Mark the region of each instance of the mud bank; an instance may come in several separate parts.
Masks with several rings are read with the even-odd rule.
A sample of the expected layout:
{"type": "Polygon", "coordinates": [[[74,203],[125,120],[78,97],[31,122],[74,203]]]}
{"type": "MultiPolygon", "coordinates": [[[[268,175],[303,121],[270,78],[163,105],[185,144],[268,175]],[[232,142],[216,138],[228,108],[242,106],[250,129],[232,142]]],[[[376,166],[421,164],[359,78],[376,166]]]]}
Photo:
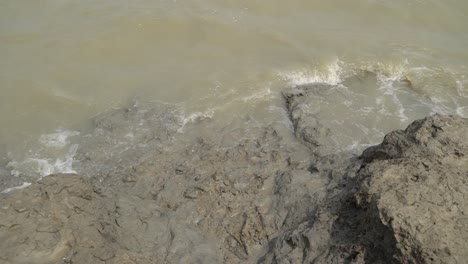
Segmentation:
{"type": "Polygon", "coordinates": [[[468,119],[437,115],[416,121],[405,130],[389,133],[380,145],[367,148],[361,155],[343,147],[350,142],[339,125],[321,118],[320,108],[313,111],[317,97],[331,91],[326,85],[317,84],[297,87],[284,93],[286,108],[291,120],[291,128],[275,123],[265,127],[248,118],[226,126],[201,118],[192,124],[180,123],[175,109],[167,105],[142,104],[100,115],[94,119],[93,127],[75,156],[77,174],[48,176],[26,188],[0,195],[0,259],[2,263],[408,263],[460,263],[467,258],[468,224],[466,216],[468,212],[468,119]]]}

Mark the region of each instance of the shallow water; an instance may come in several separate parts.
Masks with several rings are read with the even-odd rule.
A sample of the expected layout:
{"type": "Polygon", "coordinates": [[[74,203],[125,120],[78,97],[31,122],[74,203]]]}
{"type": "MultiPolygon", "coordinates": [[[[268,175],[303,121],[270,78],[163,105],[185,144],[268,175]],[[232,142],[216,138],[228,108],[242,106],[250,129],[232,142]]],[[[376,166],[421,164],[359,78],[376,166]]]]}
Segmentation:
{"type": "MultiPolygon", "coordinates": [[[[355,120],[364,126],[349,135],[371,131],[370,143],[377,143],[385,133],[405,126],[414,119],[436,112],[468,117],[468,81],[467,77],[468,45],[468,2],[460,0],[399,0],[271,1],[216,1],[212,0],[160,1],[139,0],[75,1],[66,0],[16,1],[0,0],[0,163],[12,174],[36,172],[43,175],[55,172],[73,172],[71,160],[79,144],[75,131],[83,129],[92,117],[99,113],[124,106],[135,100],[156,101],[174,104],[181,110],[181,123],[191,122],[205,116],[225,122],[248,115],[259,122],[268,123],[278,119],[285,119],[280,91],[295,85],[317,82],[336,84],[342,89],[319,102],[330,114],[324,117],[336,120],[355,120]],[[378,80],[354,84],[348,78],[364,71],[374,72],[378,80]],[[379,123],[366,122],[368,116],[374,116],[379,123]]],[[[361,143],[355,142],[342,148],[353,148],[361,143]]]]}

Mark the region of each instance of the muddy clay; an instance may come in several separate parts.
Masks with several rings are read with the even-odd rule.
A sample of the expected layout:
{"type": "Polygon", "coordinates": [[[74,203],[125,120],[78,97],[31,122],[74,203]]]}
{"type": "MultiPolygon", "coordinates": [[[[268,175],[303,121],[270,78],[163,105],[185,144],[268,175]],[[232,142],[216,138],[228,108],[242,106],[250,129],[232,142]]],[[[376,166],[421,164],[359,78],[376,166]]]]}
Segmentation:
{"type": "Polygon", "coordinates": [[[327,85],[318,84],[293,88],[284,93],[286,107],[291,119],[291,127],[274,123],[265,127],[248,118],[228,125],[221,125],[207,118],[188,124],[181,123],[174,107],[161,104],[137,104],[96,117],[75,158],[77,174],[48,176],[26,188],[0,195],[0,259],[2,263],[461,263],[467,258],[468,218],[468,119],[437,115],[413,122],[406,130],[390,132],[380,145],[368,148],[360,155],[342,147],[350,143],[337,141],[343,132],[338,125],[321,119],[318,111],[302,111],[313,107],[314,97],[330,91],[327,85]]]}

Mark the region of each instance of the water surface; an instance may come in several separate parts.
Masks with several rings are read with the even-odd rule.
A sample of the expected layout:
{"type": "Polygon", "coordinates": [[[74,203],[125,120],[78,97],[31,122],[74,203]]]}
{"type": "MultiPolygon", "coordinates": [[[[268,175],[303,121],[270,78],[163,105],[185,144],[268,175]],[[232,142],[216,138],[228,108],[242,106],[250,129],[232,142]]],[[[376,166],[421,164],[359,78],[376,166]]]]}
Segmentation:
{"type": "MultiPolygon", "coordinates": [[[[362,131],[371,131],[370,140],[376,144],[390,130],[404,127],[413,120],[437,112],[468,117],[468,82],[467,78],[468,44],[468,2],[460,0],[355,0],[227,1],[203,0],[168,1],[133,0],[74,1],[68,0],[16,1],[0,0],[0,161],[9,173],[46,173],[72,170],[70,164],[75,144],[69,138],[77,137],[76,130],[81,130],[91,118],[99,113],[124,106],[135,100],[155,101],[174,104],[181,110],[181,122],[189,122],[199,115],[226,122],[248,115],[265,124],[283,118],[284,109],[280,91],[295,85],[316,82],[342,85],[343,91],[337,97],[325,98],[319,103],[331,114],[326,118],[356,120],[363,123],[362,131]],[[376,74],[377,80],[351,84],[347,78],[368,71],[376,74]],[[368,115],[377,118],[379,122],[366,122],[368,115]],[[342,103],[348,107],[334,108],[342,103]]],[[[342,148],[352,148],[357,143],[342,148]]]]}

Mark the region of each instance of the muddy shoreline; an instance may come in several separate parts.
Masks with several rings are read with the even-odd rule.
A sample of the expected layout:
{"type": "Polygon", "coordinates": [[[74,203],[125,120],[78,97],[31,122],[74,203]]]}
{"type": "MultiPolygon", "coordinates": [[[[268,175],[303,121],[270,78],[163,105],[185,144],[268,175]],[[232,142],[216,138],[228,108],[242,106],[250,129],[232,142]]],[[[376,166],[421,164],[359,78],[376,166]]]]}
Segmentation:
{"type": "MultiPolygon", "coordinates": [[[[380,145],[369,147],[362,153],[341,148],[351,142],[342,127],[321,117],[320,111],[303,111],[316,107],[317,98],[330,91],[328,85],[316,84],[295,87],[284,92],[285,107],[291,122],[290,127],[275,123],[265,126],[248,119],[227,125],[219,125],[206,117],[184,127],[184,134],[171,105],[145,103],[102,114],[93,120],[93,128],[75,155],[77,174],[48,176],[26,188],[0,195],[2,206],[0,210],[0,259],[3,263],[461,263],[468,255],[464,249],[468,240],[467,204],[468,154],[468,119],[437,115],[413,122],[407,129],[390,132],[380,145]]],[[[3,186],[19,186],[24,179],[18,176],[3,186]]]]}

